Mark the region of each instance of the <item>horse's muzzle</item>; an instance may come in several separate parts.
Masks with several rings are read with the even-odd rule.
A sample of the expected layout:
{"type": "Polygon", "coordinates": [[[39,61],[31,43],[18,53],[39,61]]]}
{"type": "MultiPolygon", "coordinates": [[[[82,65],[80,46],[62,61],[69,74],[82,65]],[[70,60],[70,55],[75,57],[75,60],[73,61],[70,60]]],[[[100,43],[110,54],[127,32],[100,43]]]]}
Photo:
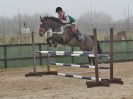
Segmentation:
{"type": "Polygon", "coordinates": [[[43,37],[46,31],[44,28],[39,28],[39,34],[42,38],[43,37]]]}

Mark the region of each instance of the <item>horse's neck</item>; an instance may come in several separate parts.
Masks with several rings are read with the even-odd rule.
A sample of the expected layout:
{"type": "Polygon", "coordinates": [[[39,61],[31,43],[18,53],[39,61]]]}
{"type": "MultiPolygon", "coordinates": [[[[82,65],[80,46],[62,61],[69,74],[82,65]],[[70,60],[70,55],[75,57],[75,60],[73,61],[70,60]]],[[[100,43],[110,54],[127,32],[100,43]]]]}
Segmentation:
{"type": "Polygon", "coordinates": [[[61,24],[57,22],[49,20],[48,24],[49,22],[49,25],[50,29],[51,28],[53,32],[59,32],[60,31],[62,26],[64,26],[64,24],[61,24]]]}
{"type": "Polygon", "coordinates": [[[52,32],[62,32],[62,28],[63,30],[62,26],[60,26],[56,28],[51,29],[54,31],[52,32]]]}

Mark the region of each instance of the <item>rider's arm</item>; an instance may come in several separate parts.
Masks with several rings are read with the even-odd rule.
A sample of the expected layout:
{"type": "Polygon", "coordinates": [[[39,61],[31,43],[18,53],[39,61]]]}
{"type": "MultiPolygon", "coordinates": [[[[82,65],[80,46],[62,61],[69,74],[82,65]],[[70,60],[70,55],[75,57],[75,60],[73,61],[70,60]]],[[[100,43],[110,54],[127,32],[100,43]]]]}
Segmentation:
{"type": "Polygon", "coordinates": [[[69,19],[68,15],[64,17],[66,17],[66,20],[60,20],[64,23],[69,24],[70,23],[70,19],[69,19]]]}

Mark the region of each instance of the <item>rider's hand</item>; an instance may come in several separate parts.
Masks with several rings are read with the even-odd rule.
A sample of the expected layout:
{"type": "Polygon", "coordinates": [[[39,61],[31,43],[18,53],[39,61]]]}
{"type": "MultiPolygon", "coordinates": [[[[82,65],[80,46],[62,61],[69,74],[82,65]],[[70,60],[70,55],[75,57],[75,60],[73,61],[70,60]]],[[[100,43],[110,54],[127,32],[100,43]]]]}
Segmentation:
{"type": "Polygon", "coordinates": [[[61,22],[67,24],[68,22],[64,20],[60,20],[63,21],[61,22]]]}

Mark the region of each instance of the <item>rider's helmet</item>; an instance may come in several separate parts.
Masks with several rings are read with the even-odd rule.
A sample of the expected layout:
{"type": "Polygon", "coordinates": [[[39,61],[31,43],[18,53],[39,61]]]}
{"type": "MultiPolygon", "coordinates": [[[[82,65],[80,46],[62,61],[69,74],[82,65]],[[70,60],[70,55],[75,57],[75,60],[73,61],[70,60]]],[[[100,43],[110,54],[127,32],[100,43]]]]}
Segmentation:
{"type": "Polygon", "coordinates": [[[58,13],[63,10],[61,7],[57,7],[56,9],[56,13],[58,13]]]}

